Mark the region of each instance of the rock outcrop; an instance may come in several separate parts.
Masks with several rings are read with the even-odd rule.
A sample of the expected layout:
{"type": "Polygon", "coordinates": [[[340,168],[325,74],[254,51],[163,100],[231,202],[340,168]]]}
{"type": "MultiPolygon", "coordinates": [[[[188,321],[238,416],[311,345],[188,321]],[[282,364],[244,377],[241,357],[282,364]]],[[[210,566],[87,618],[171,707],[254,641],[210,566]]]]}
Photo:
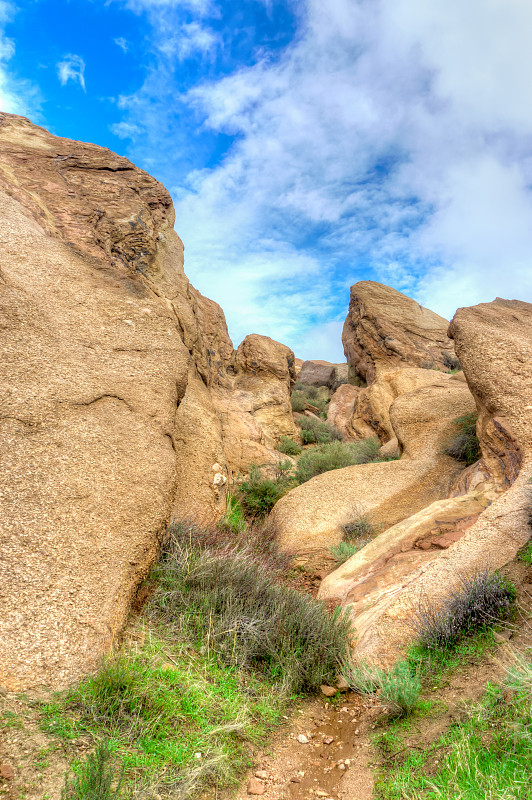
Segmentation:
{"type": "Polygon", "coordinates": [[[346,363],[342,364],[334,364],[326,361],[318,360],[307,360],[302,364],[297,377],[300,382],[309,386],[324,386],[334,391],[339,385],[347,383],[348,377],[348,366],[346,363]]]}
{"type": "Polygon", "coordinates": [[[443,373],[419,370],[431,380],[428,385],[417,385],[414,378],[412,391],[397,396],[389,410],[390,426],[402,450],[402,460],[352,466],[322,474],[292,490],[276,504],[273,513],[283,547],[298,555],[309,554],[327,550],[342,539],[344,525],[362,515],[368,515],[375,525],[384,529],[419,511],[434,501],[446,497],[461,468],[460,464],[441,452],[453,434],[455,417],[474,411],[474,401],[466,385],[443,373]]]}
{"type": "Polygon", "coordinates": [[[457,486],[467,494],[456,495],[456,485],[451,497],[434,503],[390,528],[325,579],[320,588],[320,596],[332,604],[350,605],[358,637],[354,653],[356,659],[370,659],[382,664],[389,664],[415,635],[412,623],[420,604],[438,604],[441,597],[465,575],[471,575],[480,569],[496,569],[507,563],[530,538],[529,518],[532,495],[530,484],[532,463],[532,304],[498,299],[492,303],[458,310],[449,329],[480,415],[478,429],[483,455],[482,461],[464,473],[457,486]]]}
{"type": "Polygon", "coordinates": [[[288,397],[295,378],[294,356],[287,348],[264,337],[250,336],[234,352],[221,308],[192,288],[183,271],[183,247],[175,231],[171,198],[162,185],[126,160],[100,147],[57,138],[21,117],[0,114],[0,198],[2,221],[0,260],[0,446],[2,551],[0,557],[0,687],[19,689],[44,682],[57,687],[92,669],[121,628],[133,593],[155,554],[160,534],[174,511],[217,514],[223,509],[224,482],[231,473],[245,468],[251,459],[272,460],[278,455],[270,449],[279,435],[294,430],[288,397]]]}
{"type": "Polygon", "coordinates": [[[446,371],[454,356],[453,346],[447,335],[448,321],[433,312],[421,306],[412,299],[390,287],[371,281],[363,281],[352,285],[349,309],[343,331],[342,339],[346,356],[350,369],[368,384],[375,382],[380,370],[387,370],[400,366],[409,366],[441,369],[446,371]]]}

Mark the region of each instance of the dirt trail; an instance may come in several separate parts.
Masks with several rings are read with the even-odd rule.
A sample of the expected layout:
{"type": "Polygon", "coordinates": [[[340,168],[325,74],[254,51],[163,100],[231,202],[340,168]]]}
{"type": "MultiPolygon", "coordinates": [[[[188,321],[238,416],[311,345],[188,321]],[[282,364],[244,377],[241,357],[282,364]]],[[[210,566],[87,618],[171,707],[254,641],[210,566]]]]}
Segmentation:
{"type": "MultiPolygon", "coordinates": [[[[292,717],[278,734],[266,752],[256,755],[255,766],[250,772],[234,800],[250,800],[251,780],[266,800],[343,800],[372,800],[373,780],[369,764],[372,754],[369,736],[383,707],[350,691],[336,698],[333,704],[324,697],[306,702],[292,717]],[[307,741],[298,740],[302,735],[307,741]]],[[[219,800],[226,796],[218,794],[219,800]]]]}

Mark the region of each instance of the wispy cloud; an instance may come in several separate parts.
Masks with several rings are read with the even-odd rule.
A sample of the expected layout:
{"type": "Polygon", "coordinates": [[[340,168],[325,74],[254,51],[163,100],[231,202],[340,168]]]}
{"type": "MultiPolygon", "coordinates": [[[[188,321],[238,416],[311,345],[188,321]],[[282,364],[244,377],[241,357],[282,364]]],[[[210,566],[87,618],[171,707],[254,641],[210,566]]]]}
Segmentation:
{"type": "MultiPolygon", "coordinates": [[[[308,0],[298,6],[298,31],[292,43],[281,52],[259,51],[255,62],[221,77],[200,80],[185,93],[175,80],[172,63],[181,57],[175,47],[163,52],[157,12],[181,5],[143,0],[143,9],[149,8],[160,59],[141,91],[124,105],[126,124],[142,125],[151,142],[174,136],[175,152],[184,159],[198,132],[233,138],[222,159],[208,168],[190,170],[185,178],[162,159],[152,165],[176,196],[176,228],[186,243],[186,270],[200,289],[222,303],[235,339],[254,329],[286,341],[305,355],[337,326],[348,302],[348,284],[368,275],[391,283],[448,317],[458,307],[503,295],[532,300],[532,85],[528,80],[532,65],[527,33],[532,29],[532,5],[516,0],[435,0],[431,4],[420,0],[308,0]]],[[[146,148],[134,139],[131,154],[146,162],[146,148]]],[[[196,7],[200,28],[207,29],[205,4],[196,7]]],[[[172,37],[178,37],[182,22],[177,20],[172,37]]]]}
{"type": "Polygon", "coordinates": [[[10,68],[9,63],[15,54],[15,42],[6,35],[6,28],[17,12],[17,8],[12,3],[0,0],[0,109],[5,112],[32,116],[38,119],[39,115],[40,102],[39,93],[36,86],[28,80],[18,78],[10,68]]]}
{"type": "Polygon", "coordinates": [[[113,40],[116,45],[125,53],[127,53],[129,49],[128,43],[126,39],[123,37],[118,37],[113,40]]]}
{"type": "Polygon", "coordinates": [[[79,84],[85,93],[86,90],[85,79],[84,75],[85,71],[85,62],[81,56],[74,54],[68,54],[63,57],[63,60],[57,63],[56,67],[59,80],[62,86],[66,85],[69,80],[79,84]]]}

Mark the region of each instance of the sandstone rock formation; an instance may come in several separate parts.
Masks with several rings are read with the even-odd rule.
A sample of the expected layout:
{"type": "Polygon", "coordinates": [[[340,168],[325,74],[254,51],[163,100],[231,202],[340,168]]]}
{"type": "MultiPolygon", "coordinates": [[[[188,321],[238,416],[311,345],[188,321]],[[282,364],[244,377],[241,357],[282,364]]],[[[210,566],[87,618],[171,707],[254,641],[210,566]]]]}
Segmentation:
{"type": "Polygon", "coordinates": [[[294,431],[288,396],[295,379],[294,356],[287,348],[263,337],[250,336],[234,352],[221,309],[194,289],[183,272],[183,246],[173,229],[174,215],[170,196],[163,186],[126,160],[100,147],[57,138],[20,117],[0,114],[0,198],[2,221],[0,260],[0,336],[2,351],[0,374],[0,523],[3,538],[0,565],[0,686],[18,689],[45,682],[57,687],[92,669],[122,626],[132,594],[155,554],[158,538],[173,511],[219,513],[223,507],[223,487],[229,473],[246,468],[249,458],[276,459],[271,448],[280,434],[294,431]]]}
{"type": "Polygon", "coordinates": [[[334,391],[340,385],[347,382],[348,376],[348,364],[334,364],[326,361],[318,360],[307,360],[302,364],[297,377],[300,382],[310,386],[324,386],[334,391]]]}
{"type": "Polygon", "coordinates": [[[389,411],[391,428],[403,452],[401,460],[348,467],[319,475],[289,492],[274,506],[273,517],[278,528],[282,545],[292,552],[300,555],[327,550],[342,539],[343,525],[362,515],[368,515],[376,525],[386,528],[419,511],[435,500],[444,498],[461,470],[461,464],[442,454],[442,450],[454,431],[454,418],[475,410],[473,399],[466,385],[443,373],[419,370],[430,378],[430,384],[417,386],[413,380],[414,391],[399,395],[393,402],[389,411]]]}
{"type": "Polygon", "coordinates": [[[370,659],[382,664],[390,663],[414,636],[412,621],[421,603],[438,603],[443,593],[458,582],[463,575],[470,575],[479,569],[495,569],[510,561],[531,536],[528,521],[532,496],[530,485],[532,463],[532,304],[498,299],[492,303],[458,310],[449,329],[480,414],[478,428],[483,454],[483,460],[461,476],[461,488],[466,494],[456,495],[456,485],[452,497],[434,503],[390,528],[324,580],[319,595],[333,604],[350,604],[357,635],[355,658],[370,659]]]}
{"type": "Polygon", "coordinates": [[[380,370],[404,365],[445,370],[454,354],[453,346],[447,335],[448,322],[433,312],[424,308],[407,296],[391,288],[372,281],[363,281],[352,285],[349,309],[343,331],[342,339],[347,360],[352,371],[369,384],[375,381],[380,370]]]}

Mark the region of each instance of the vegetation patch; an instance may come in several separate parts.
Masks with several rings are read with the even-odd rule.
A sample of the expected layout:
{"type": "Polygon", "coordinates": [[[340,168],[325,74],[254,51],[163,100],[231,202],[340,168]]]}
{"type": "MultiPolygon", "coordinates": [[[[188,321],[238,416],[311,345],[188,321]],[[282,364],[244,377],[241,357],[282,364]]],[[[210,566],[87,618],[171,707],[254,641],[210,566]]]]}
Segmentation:
{"type": "Polygon", "coordinates": [[[477,413],[470,413],[457,418],[454,421],[457,431],[455,435],[448,443],[443,452],[459,461],[464,462],[467,467],[479,460],[482,455],[479,442],[476,431],[476,425],[478,417],[477,413]]]}
{"type": "Polygon", "coordinates": [[[370,541],[374,538],[376,532],[374,527],[367,516],[363,515],[358,518],[348,523],[343,526],[344,532],[343,540],[337,545],[331,546],[331,552],[338,564],[342,564],[352,556],[358,552],[370,541]]]}
{"type": "Polygon", "coordinates": [[[278,450],[285,455],[294,456],[299,455],[302,451],[302,447],[295,441],[289,437],[285,436],[281,436],[278,446],[278,450]]]}
{"type": "Polygon", "coordinates": [[[304,416],[299,418],[298,423],[301,429],[301,436],[304,444],[312,444],[317,443],[322,444],[334,441],[341,441],[343,438],[339,430],[332,425],[326,422],[315,418],[315,417],[304,416]]]}
{"type": "Polygon", "coordinates": [[[356,665],[348,665],[344,667],[343,673],[351,688],[361,694],[369,695],[378,692],[380,700],[387,706],[392,716],[403,717],[411,713],[417,705],[421,689],[421,681],[417,670],[407,661],[399,661],[388,671],[363,662],[356,665]]]}
{"type": "Polygon", "coordinates": [[[453,647],[461,637],[494,624],[509,616],[512,604],[516,596],[516,589],[508,580],[498,573],[483,569],[470,576],[461,576],[457,585],[448,594],[437,601],[421,604],[414,624],[419,644],[428,650],[445,651],[453,647]]]}
{"type": "Polygon", "coordinates": [[[488,798],[504,798],[508,800],[527,800],[530,796],[530,765],[532,761],[532,703],[530,690],[532,686],[532,664],[522,661],[510,673],[503,693],[500,688],[489,686],[482,701],[471,708],[462,720],[454,724],[435,741],[415,751],[403,747],[404,757],[399,749],[393,761],[388,757],[376,783],[376,797],[380,800],[428,800],[432,798],[442,800],[484,800],[488,798]]]}
{"type": "Polygon", "coordinates": [[[291,401],[292,411],[301,413],[309,407],[317,413],[325,415],[330,401],[330,391],[325,387],[309,386],[298,381],[295,386],[291,396],[291,401]]]}
{"type": "Polygon", "coordinates": [[[292,472],[292,462],[286,461],[277,465],[275,477],[265,473],[266,469],[270,474],[272,469],[271,465],[263,467],[254,464],[250,464],[248,477],[239,485],[239,497],[244,511],[250,519],[263,519],[271,510],[277,501],[296,485],[292,472]]]}
{"type": "Polygon", "coordinates": [[[296,467],[295,476],[297,483],[303,483],[315,476],[331,470],[354,465],[386,460],[380,454],[380,446],[377,437],[353,443],[333,442],[316,446],[316,447],[303,453],[299,459],[296,467]]]}
{"type": "Polygon", "coordinates": [[[119,777],[115,767],[113,754],[107,742],[101,741],[93,753],[89,754],[87,760],[78,766],[77,774],[66,776],[65,785],[61,794],[61,800],[117,800],[122,797],[123,769],[119,777]]]}

